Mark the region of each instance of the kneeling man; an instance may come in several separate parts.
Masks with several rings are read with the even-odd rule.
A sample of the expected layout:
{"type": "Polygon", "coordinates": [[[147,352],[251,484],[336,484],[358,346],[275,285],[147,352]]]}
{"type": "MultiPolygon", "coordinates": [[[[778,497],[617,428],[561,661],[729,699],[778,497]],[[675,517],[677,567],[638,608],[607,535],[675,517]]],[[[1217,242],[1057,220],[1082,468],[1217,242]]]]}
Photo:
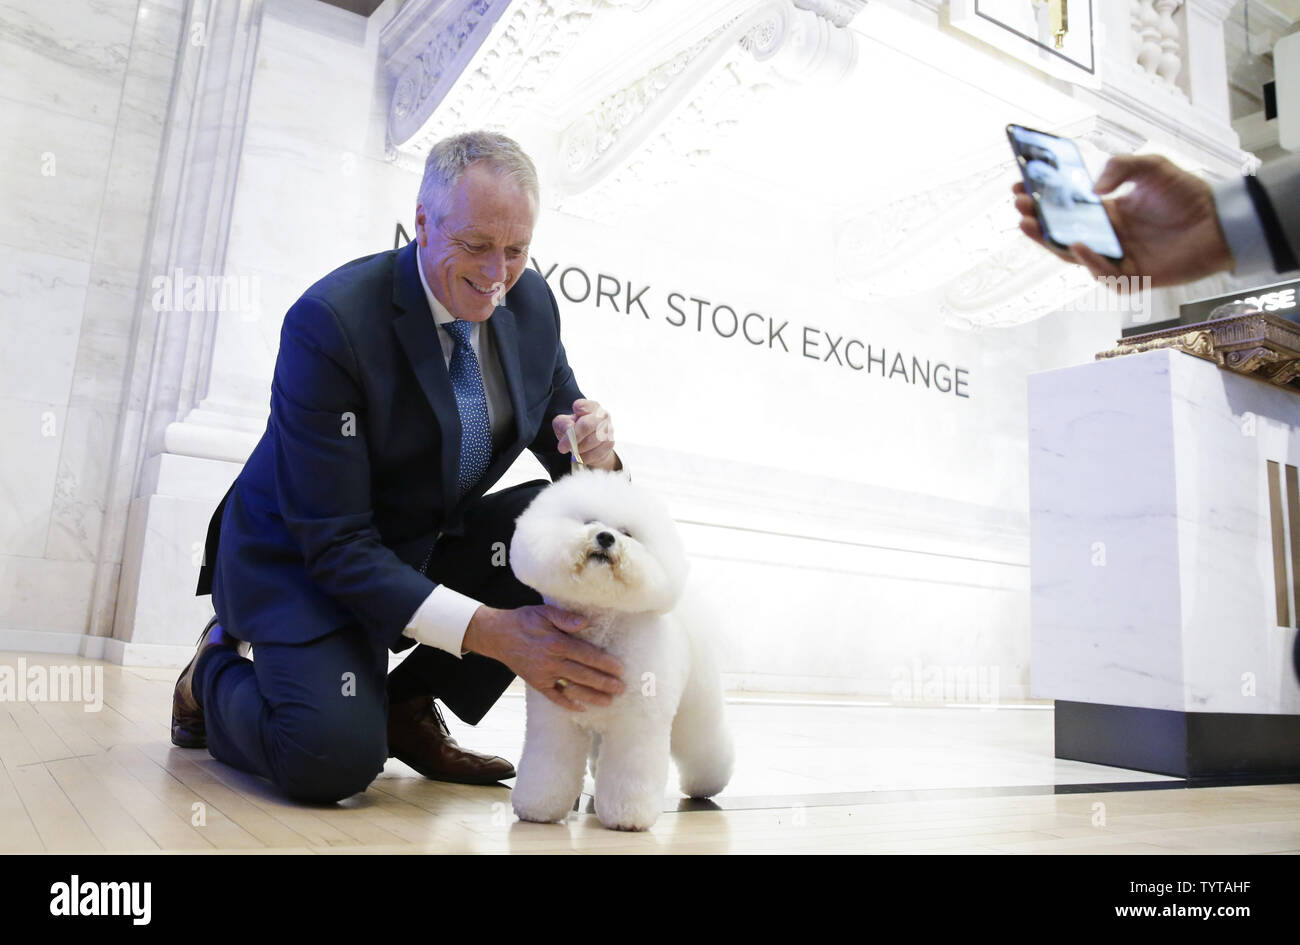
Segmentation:
{"type": "Polygon", "coordinates": [[[291,798],[330,803],[364,790],[393,755],[432,779],[488,784],[515,775],[509,761],[464,750],[450,737],[435,698],[469,724],[477,724],[516,674],[570,710],[607,703],[623,686],[619,661],[571,634],[584,619],[542,604],[541,597],[515,579],[505,558],[515,519],[547,481],[539,480],[484,495],[527,447],[555,479],[570,469],[569,427],[587,464],[620,470],[609,417],[599,404],[583,397],[561,344],[558,307],[546,281],[526,264],[540,197],[535,167],[516,143],[503,135],[475,132],[442,140],[428,157],[416,209],[416,239],[405,247],[350,262],[309,288],[284,317],[266,431],[212,519],[198,593],[211,593],[216,615],[200,635],[196,655],[179,678],[173,699],[172,741],[181,747],[204,747],[224,763],[267,777],[291,798]],[[387,654],[415,646],[390,675],[387,654]]]}

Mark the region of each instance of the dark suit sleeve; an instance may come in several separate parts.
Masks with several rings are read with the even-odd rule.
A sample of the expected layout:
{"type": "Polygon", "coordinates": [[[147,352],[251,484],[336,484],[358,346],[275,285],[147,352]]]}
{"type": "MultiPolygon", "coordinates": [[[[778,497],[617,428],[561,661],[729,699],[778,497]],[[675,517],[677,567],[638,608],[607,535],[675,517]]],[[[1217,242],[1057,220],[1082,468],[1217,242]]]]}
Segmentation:
{"type": "Polygon", "coordinates": [[[367,408],[355,355],[334,311],[322,300],[303,297],[286,314],[272,385],[270,419],[273,435],[275,483],[280,514],[302,554],[309,577],[327,595],[349,610],[364,628],[390,645],[398,641],[407,621],[435,586],[383,544],[373,521],[369,458],[366,438],[367,408]]]}
{"type": "Polygon", "coordinates": [[[572,464],[569,455],[560,453],[552,425],[556,415],[572,413],[572,405],[575,400],[585,398],[567,361],[560,334],[560,318],[557,304],[551,289],[546,285],[547,292],[556,326],[556,354],[551,387],[552,395],[544,413],[538,433],[529,448],[546,469],[553,481],[569,472],[572,464]]]}
{"type": "Polygon", "coordinates": [[[1264,165],[1256,176],[1234,177],[1214,185],[1213,192],[1218,221],[1233,257],[1234,273],[1240,276],[1271,271],[1279,275],[1290,272],[1300,267],[1297,257],[1300,253],[1300,154],[1264,165]]]}
{"type": "Polygon", "coordinates": [[[1294,271],[1299,265],[1297,255],[1300,250],[1300,156],[1293,156],[1282,160],[1271,162],[1260,169],[1256,178],[1247,178],[1247,184],[1256,184],[1251,193],[1260,222],[1264,229],[1275,269],[1279,274],[1294,271]]]}

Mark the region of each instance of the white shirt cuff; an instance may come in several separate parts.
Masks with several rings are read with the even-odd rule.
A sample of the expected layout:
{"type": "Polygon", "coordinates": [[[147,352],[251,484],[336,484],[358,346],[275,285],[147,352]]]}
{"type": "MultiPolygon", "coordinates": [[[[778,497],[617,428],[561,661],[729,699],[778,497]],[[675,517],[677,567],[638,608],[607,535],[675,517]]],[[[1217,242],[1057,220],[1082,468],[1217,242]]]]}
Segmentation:
{"type": "Polygon", "coordinates": [[[1237,177],[1214,185],[1213,194],[1219,221],[1234,259],[1234,274],[1241,275],[1274,271],[1274,263],[1263,228],[1242,177],[1237,177]]]}
{"type": "Polygon", "coordinates": [[[443,585],[437,585],[416,611],[403,631],[404,635],[420,643],[446,651],[459,658],[464,656],[463,639],[470,620],[482,603],[443,585]]]}

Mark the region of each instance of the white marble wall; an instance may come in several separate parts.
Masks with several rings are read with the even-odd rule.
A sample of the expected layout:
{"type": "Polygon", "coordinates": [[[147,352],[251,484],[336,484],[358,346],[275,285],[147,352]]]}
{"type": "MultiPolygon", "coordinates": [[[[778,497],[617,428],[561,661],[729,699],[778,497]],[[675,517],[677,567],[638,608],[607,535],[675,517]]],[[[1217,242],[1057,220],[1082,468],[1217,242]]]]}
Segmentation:
{"type": "Polygon", "coordinates": [[[268,406],[268,379],[277,352],[282,314],[311,282],[351,259],[392,247],[398,218],[413,233],[415,178],[386,161],[384,131],[388,96],[378,66],[378,30],[395,5],[391,3],[367,20],[312,0],[274,0],[266,4],[226,257],[227,272],[257,283],[256,309],[225,314],[218,330],[208,397],[217,403],[268,406]]]}
{"type": "MultiPolygon", "coordinates": [[[[643,300],[656,316],[649,321],[559,297],[570,358],[586,391],[611,407],[628,462],[669,499],[683,524],[699,578],[734,646],[728,669],[732,683],[746,688],[854,693],[889,698],[901,674],[970,667],[996,671],[1000,699],[1024,698],[1028,691],[1027,487],[1024,419],[1026,375],[1045,366],[1076,361],[1113,342],[1118,316],[1077,312],[1018,328],[974,334],[938,325],[922,303],[905,310],[847,300],[829,279],[813,291],[793,274],[818,270],[830,247],[796,235],[822,229],[818,207],[774,233],[763,226],[775,213],[796,218],[803,210],[778,195],[713,207],[738,236],[719,257],[712,241],[679,231],[670,208],[610,228],[545,208],[532,249],[540,265],[559,263],[653,285],[643,300]],[[798,331],[805,324],[969,368],[972,399],[948,397],[803,359],[798,331]],[[790,352],[778,355],[664,323],[666,293],[673,289],[788,319],[790,352]]],[[[260,280],[258,311],[221,316],[206,404],[264,411],[282,314],[308,283],[351,258],[389,247],[399,219],[410,233],[417,179],[383,160],[383,98],[374,73],[374,37],[326,6],[281,0],[266,6],[227,256],[228,271],[260,280]]],[[[190,552],[181,520],[195,533],[221,490],[215,474],[156,513],[174,561],[190,552]]],[[[141,589],[156,599],[171,588],[165,572],[142,569],[141,589]]],[[[537,468],[526,458],[506,482],[533,475],[537,468]]]]}
{"type": "Polygon", "coordinates": [[[1037,697],[1184,711],[1297,714],[1300,710],[1300,691],[1290,664],[1296,624],[1277,625],[1266,463],[1300,464],[1300,408],[1295,394],[1217,368],[1213,363],[1166,349],[1038,374],[1030,378],[1031,547],[1033,636],[1033,694],[1037,697]]]}
{"type": "Polygon", "coordinates": [[[710,239],[679,238],[668,209],[661,219],[635,217],[622,227],[604,227],[548,210],[532,249],[557,292],[571,362],[586,393],[608,405],[637,478],[664,492],[685,527],[697,574],[732,642],[729,681],[740,688],[848,693],[895,699],[899,679],[969,667],[996,673],[1001,700],[1028,697],[1028,493],[1025,412],[1026,376],[1044,367],[1077,362],[1112,344],[1119,331],[1117,313],[1065,312],[1025,326],[974,333],[943,326],[922,301],[904,309],[845,298],[832,283],[813,287],[791,274],[818,271],[823,245],[794,236],[817,231],[816,219],[801,220],[799,206],[768,195],[717,210],[720,220],[746,214],[751,222],[728,231],[725,256],[709,249],[710,239]],[[971,373],[970,399],[955,398],[803,357],[800,347],[802,325],[965,366],[971,373]],[[668,324],[670,290],[789,320],[790,353],[754,347],[741,340],[668,324]],[[558,275],[569,264],[649,287],[643,299],[651,318],[564,298],[558,275]],[[778,234],[762,224],[773,217],[787,221],[778,234]]]}
{"type": "MultiPolygon", "coordinates": [[[[1118,333],[1115,316],[1073,312],[1024,327],[973,334],[943,327],[922,298],[907,309],[849,301],[827,279],[812,293],[794,274],[819,270],[831,247],[797,235],[824,226],[824,214],[810,207],[806,226],[763,232],[772,215],[804,212],[765,193],[714,208],[743,234],[720,261],[695,234],[683,239],[669,210],[611,229],[546,209],[533,248],[539,259],[654,284],[646,299],[660,321],[635,324],[588,303],[561,302],[570,356],[587,391],[614,410],[622,448],[643,479],[663,491],[681,518],[700,578],[734,646],[727,670],[736,686],[921,698],[911,685],[936,673],[982,667],[998,679],[994,699],[1023,698],[1028,690],[1027,500],[1024,379],[1031,371],[1084,358],[1118,333]],[[972,399],[947,397],[812,362],[798,353],[802,324],[969,368],[972,399]],[[777,356],[663,324],[664,296],[671,289],[790,319],[790,353],[777,356]],[[663,385],[664,365],[683,383],[663,385]]],[[[194,394],[201,408],[168,432],[169,451],[146,459],[113,528],[117,547],[133,548],[115,607],[120,641],[108,655],[133,661],[172,661],[189,647],[206,601],[189,596],[207,517],[261,428],[283,312],[309,283],[348,259],[390,247],[398,220],[411,232],[416,178],[384,159],[385,95],[377,66],[376,37],[391,8],[366,21],[312,0],[271,0],[265,6],[224,259],[225,273],[257,282],[257,304],[217,316],[210,378],[194,394]]],[[[51,603],[78,599],[53,593],[50,579],[33,587],[20,630],[80,632],[86,627],[89,587],[62,623],[49,622],[51,603]]],[[[16,484],[49,490],[49,511],[42,521],[36,501],[15,502],[14,536],[53,529],[59,450],[49,449],[45,478],[13,475],[16,484]]],[[[144,411],[137,364],[128,390],[106,373],[87,389],[130,419],[144,411]]],[[[129,435],[116,412],[80,436],[81,456],[136,455],[112,439],[129,435]]],[[[105,278],[97,312],[130,328],[135,280],[105,278]]],[[[91,345],[81,323],[85,288],[68,303],[62,359],[75,369],[78,348],[91,345]]],[[[104,499],[65,519],[89,531],[103,518],[104,499]]],[[[109,470],[87,460],[78,475],[99,477],[93,495],[102,496],[109,470]]],[[[103,252],[127,256],[126,237],[102,240],[103,252]]],[[[96,550],[86,545],[85,576],[92,574],[96,550]]],[[[51,382],[51,370],[28,370],[34,381],[51,382]]],[[[526,459],[511,477],[535,474],[526,459]]]]}
{"type": "Polygon", "coordinates": [[[0,453],[0,644],[74,651],[94,618],[96,566],[104,567],[107,594],[97,605],[111,614],[117,560],[101,549],[115,441],[119,433],[143,234],[149,218],[159,142],[180,26],[180,0],[86,4],[77,0],[0,4],[0,122],[6,130],[0,146],[0,311],[0,423],[7,449],[0,453]]]}
{"type": "MultiPolygon", "coordinates": [[[[944,326],[924,293],[904,304],[867,303],[841,293],[826,262],[834,257],[827,210],[783,193],[740,193],[719,193],[707,211],[730,228],[724,240],[670,202],[600,225],[546,208],[532,249],[539,260],[649,284],[650,321],[560,297],[568,350],[585,390],[611,407],[628,463],[668,498],[682,523],[699,578],[734,646],[726,667],[732,683],[745,688],[839,692],[905,700],[934,675],[975,668],[997,679],[991,698],[1020,699],[1029,693],[1029,529],[1026,377],[1037,371],[1086,360],[1118,336],[1118,314],[1069,311],[1020,327],[972,332],[944,326]],[[799,329],[804,325],[969,369],[970,399],[935,393],[801,357],[799,329]],[[665,323],[665,295],[674,290],[789,320],[789,352],[779,355],[665,323]]],[[[390,248],[398,220],[411,232],[417,178],[385,160],[386,81],[379,68],[378,32],[398,5],[392,0],[367,21],[315,0],[266,0],[258,29],[246,121],[234,155],[194,152],[194,166],[238,160],[221,271],[256,287],[254,305],[215,315],[211,333],[167,334],[168,319],[141,306],[142,278],[155,276],[163,225],[192,208],[167,204],[171,151],[155,179],[168,95],[190,95],[193,57],[176,57],[184,23],[166,2],[124,4],[122,16],[63,0],[32,16],[0,1],[6,24],[0,107],[26,117],[4,144],[3,197],[16,211],[0,219],[0,276],[22,288],[0,300],[10,344],[0,354],[0,433],[23,448],[0,457],[0,646],[72,648],[89,627],[102,641],[117,622],[108,655],[130,661],[183,660],[209,604],[191,595],[207,518],[262,428],[282,314],[308,284],[351,258],[390,248]],[[48,188],[33,155],[56,153],[58,188],[48,188]],[[38,435],[46,411],[55,417],[55,436],[38,435]],[[71,34],[52,17],[79,19],[71,34]]],[[[938,701],[972,701],[971,694],[940,692],[938,701]]],[[[510,478],[535,474],[525,461],[510,478]]]]}

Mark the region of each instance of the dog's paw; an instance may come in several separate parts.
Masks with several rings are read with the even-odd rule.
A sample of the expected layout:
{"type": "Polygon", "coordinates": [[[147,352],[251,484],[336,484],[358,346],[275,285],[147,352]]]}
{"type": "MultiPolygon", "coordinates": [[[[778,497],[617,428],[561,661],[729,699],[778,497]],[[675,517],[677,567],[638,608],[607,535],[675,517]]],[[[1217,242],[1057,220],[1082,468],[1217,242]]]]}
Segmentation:
{"type": "Polygon", "coordinates": [[[514,802],[512,806],[515,814],[522,821],[537,823],[563,823],[572,809],[572,804],[551,804],[537,803],[533,804],[514,802]]]}
{"type": "Polygon", "coordinates": [[[662,799],[658,795],[634,797],[602,797],[598,787],[595,803],[597,816],[603,826],[609,829],[629,831],[645,831],[651,828],[659,816],[662,799]]]}
{"type": "Polygon", "coordinates": [[[602,821],[602,823],[607,829],[631,832],[647,832],[653,825],[653,821],[645,824],[619,823],[609,823],[602,821]]]}
{"type": "Polygon", "coordinates": [[[715,764],[696,765],[688,770],[680,770],[680,790],[688,797],[695,799],[709,798],[719,794],[727,785],[731,778],[733,766],[729,759],[715,764]]]}
{"type": "Polygon", "coordinates": [[[577,797],[561,796],[560,792],[540,790],[535,782],[529,781],[521,785],[517,782],[511,796],[512,807],[516,815],[523,821],[542,823],[559,823],[564,821],[574,808],[577,797]]]}
{"type": "Polygon", "coordinates": [[[690,779],[683,777],[680,783],[681,792],[689,798],[696,799],[710,798],[720,793],[726,786],[730,779],[729,774],[709,778],[697,777],[690,779]]]}
{"type": "Polygon", "coordinates": [[[713,797],[722,791],[730,781],[734,770],[734,753],[729,743],[718,749],[715,754],[705,758],[678,758],[679,783],[682,793],[691,798],[698,799],[713,797]]]}

